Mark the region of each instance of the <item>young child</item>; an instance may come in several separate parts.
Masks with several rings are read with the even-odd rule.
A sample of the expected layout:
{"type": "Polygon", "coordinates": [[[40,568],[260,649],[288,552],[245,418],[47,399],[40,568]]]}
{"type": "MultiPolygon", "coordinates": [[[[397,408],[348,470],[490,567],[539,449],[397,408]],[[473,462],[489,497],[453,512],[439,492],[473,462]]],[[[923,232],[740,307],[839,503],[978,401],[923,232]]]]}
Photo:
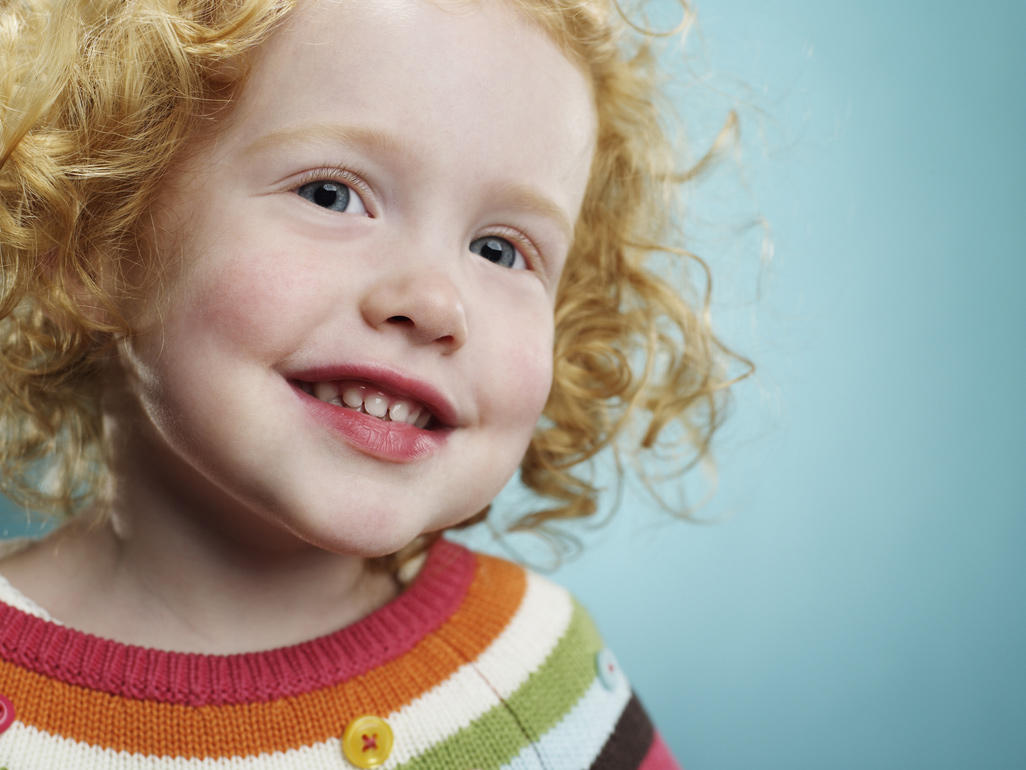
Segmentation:
{"type": "Polygon", "coordinates": [[[473,552],[439,537],[444,530],[482,519],[492,499],[515,472],[550,506],[519,521],[522,530],[592,514],[597,494],[581,464],[614,442],[631,454],[653,447],[664,427],[704,457],[726,393],[725,358],[700,306],[646,265],[649,254],[667,251],[676,166],[654,105],[652,60],[610,0],[11,0],[0,6],[0,254],[3,263],[2,436],[5,493],[27,507],[67,518],[42,541],[12,547],[0,569],[0,765],[8,770],[115,768],[677,768],[582,607],[561,589],[512,563],[473,552]]]}

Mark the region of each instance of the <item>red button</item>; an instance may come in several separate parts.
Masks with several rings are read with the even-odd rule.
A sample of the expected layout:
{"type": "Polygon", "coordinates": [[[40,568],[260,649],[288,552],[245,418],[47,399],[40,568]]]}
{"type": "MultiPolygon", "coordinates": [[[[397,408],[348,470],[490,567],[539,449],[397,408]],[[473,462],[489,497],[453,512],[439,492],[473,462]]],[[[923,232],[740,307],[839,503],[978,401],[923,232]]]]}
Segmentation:
{"type": "Polygon", "coordinates": [[[13,705],[7,697],[0,695],[0,733],[6,731],[15,720],[15,713],[13,705]]]}

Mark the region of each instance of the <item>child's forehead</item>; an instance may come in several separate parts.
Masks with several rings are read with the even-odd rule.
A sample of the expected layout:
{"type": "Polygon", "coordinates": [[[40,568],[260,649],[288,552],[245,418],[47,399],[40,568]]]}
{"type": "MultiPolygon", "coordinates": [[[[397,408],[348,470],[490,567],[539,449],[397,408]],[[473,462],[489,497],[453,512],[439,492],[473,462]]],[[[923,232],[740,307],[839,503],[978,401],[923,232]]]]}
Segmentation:
{"type": "MultiPolygon", "coordinates": [[[[294,50],[301,47],[320,47],[344,40],[350,50],[368,54],[376,41],[372,38],[362,45],[363,35],[347,34],[350,27],[364,28],[367,19],[401,33],[404,25],[420,39],[437,45],[436,56],[431,58],[444,63],[464,56],[473,49],[474,38],[495,30],[503,45],[491,48],[496,57],[505,54],[527,59],[529,53],[537,57],[538,49],[520,51],[533,45],[531,38],[545,38],[561,60],[570,61],[590,82],[590,74],[567,44],[564,35],[557,32],[562,26],[558,19],[567,11],[554,11],[553,4],[540,0],[376,0],[372,3],[347,0],[300,0],[281,29],[254,52],[258,59],[268,47],[287,45],[294,50]],[[289,34],[289,29],[303,28],[303,35],[289,34]],[[312,26],[304,22],[312,18],[318,20],[312,26]],[[457,39],[461,45],[445,47],[457,39]]],[[[339,58],[350,51],[337,48],[333,53],[339,58]]],[[[430,66],[430,59],[422,63],[430,66]]]]}
{"type": "Polygon", "coordinates": [[[187,188],[210,174],[211,164],[232,166],[240,184],[267,188],[317,168],[342,168],[356,172],[383,197],[408,195],[418,203],[404,211],[418,213],[441,199],[451,205],[449,213],[483,210],[491,198],[511,209],[545,216],[558,225],[560,242],[568,240],[580,210],[594,152],[597,121],[589,79],[545,32],[525,20],[506,0],[387,0],[373,3],[312,0],[299,3],[289,18],[249,59],[249,72],[216,130],[209,132],[211,152],[200,151],[179,167],[186,172],[173,187],[187,188]]]}
{"type": "Polygon", "coordinates": [[[311,0],[299,4],[289,23],[262,46],[252,61],[252,70],[239,99],[258,122],[269,120],[286,126],[305,116],[322,122],[353,115],[386,122],[391,133],[413,133],[410,126],[450,131],[453,144],[509,132],[510,140],[501,150],[526,156],[534,138],[553,133],[553,128],[590,148],[596,126],[590,79],[541,28],[525,19],[518,6],[506,0],[377,0],[373,3],[311,0]],[[445,113],[458,113],[463,126],[445,125],[445,113]]]}
{"type": "MultiPolygon", "coordinates": [[[[547,0],[416,0],[375,0],[371,3],[351,0],[298,0],[297,8],[301,14],[305,7],[321,4],[334,6],[350,10],[370,5],[378,12],[392,16],[412,17],[414,5],[427,6],[456,18],[468,16],[480,11],[501,13],[514,16],[539,30],[546,32],[568,57],[575,61],[578,53],[566,45],[565,36],[557,32],[573,25],[569,20],[574,17],[579,22],[585,18],[593,19],[606,16],[608,11],[604,0],[578,0],[570,4],[562,4],[547,0]]],[[[509,38],[511,46],[516,44],[516,35],[511,31],[509,38]]],[[[459,55],[459,48],[445,52],[447,56],[459,55]]],[[[501,24],[496,14],[496,22],[501,24]]]]}

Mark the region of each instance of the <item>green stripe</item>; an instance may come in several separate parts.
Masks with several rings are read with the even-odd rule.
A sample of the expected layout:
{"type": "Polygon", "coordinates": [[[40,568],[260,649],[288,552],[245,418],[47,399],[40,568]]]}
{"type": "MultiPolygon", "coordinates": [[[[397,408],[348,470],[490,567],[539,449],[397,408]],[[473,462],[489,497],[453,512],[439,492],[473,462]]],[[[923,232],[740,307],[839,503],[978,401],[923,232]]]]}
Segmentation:
{"type": "Polygon", "coordinates": [[[436,770],[441,767],[469,767],[491,770],[507,763],[531,741],[536,740],[563,717],[584,694],[596,677],[595,656],[602,646],[599,635],[586,611],[574,600],[572,617],[566,630],[543,663],[506,701],[491,708],[466,727],[402,765],[396,770],[436,770]]]}
{"type": "Polygon", "coordinates": [[[574,600],[574,611],[568,630],[557,646],[543,664],[507,701],[508,708],[516,713],[532,740],[536,740],[559,721],[585,693],[597,676],[595,657],[602,648],[602,641],[588,613],[574,600]]]}

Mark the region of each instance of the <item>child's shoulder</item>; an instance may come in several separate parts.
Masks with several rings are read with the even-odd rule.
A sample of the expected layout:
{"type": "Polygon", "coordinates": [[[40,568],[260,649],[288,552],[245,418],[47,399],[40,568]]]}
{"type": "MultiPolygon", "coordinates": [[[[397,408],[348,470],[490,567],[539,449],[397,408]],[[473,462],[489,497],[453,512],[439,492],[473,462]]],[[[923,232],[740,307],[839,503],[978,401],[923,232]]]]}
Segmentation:
{"type": "Polygon", "coordinates": [[[588,611],[569,591],[549,579],[511,561],[443,541],[434,547],[424,570],[435,564],[464,561],[466,589],[462,602],[439,632],[473,660],[473,669],[492,688],[527,733],[538,736],[542,755],[562,758],[564,766],[677,768],[612,652],[606,647],[588,611]]]}

